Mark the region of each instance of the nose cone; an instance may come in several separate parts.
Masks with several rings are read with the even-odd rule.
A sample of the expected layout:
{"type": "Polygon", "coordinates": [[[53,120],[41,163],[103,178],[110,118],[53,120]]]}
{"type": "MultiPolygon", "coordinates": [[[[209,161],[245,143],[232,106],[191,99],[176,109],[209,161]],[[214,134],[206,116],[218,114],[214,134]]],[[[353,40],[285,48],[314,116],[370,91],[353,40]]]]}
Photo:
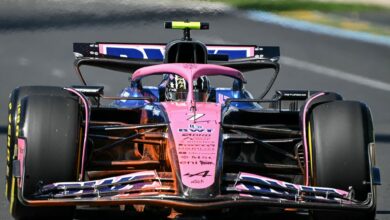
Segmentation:
{"type": "Polygon", "coordinates": [[[202,189],[210,187],[215,183],[217,166],[219,139],[220,141],[220,133],[221,105],[214,103],[197,103],[195,112],[189,103],[180,103],[168,102],[163,104],[169,117],[170,125],[170,134],[174,141],[178,161],[181,180],[184,186],[194,189],[202,189]]]}

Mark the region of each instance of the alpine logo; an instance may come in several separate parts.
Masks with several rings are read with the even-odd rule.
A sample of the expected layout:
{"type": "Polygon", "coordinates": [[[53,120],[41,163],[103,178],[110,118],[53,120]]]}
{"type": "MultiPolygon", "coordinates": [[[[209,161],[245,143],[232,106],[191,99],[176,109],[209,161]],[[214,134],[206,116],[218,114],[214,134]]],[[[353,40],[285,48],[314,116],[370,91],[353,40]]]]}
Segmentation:
{"type": "Polygon", "coordinates": [[[186,176],[187,176],[191,178],[192,177],[201,176],[199,177],[203,177],[212,176],[210,175],[209,174],[209,170],[205,170],[207,171],[203,171],[193,174],[187,173],[183,175],[186,176]]]}

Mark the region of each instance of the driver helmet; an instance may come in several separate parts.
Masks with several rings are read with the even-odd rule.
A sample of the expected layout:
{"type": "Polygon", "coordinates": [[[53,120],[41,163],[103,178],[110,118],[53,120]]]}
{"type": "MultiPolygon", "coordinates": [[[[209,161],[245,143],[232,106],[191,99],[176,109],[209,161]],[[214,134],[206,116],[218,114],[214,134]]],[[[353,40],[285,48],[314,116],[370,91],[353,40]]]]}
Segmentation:
{"type": "Polygon", "coordinates": [[[170,74],[166,83],[165,94],[165,100],[170,101],[185,101],[187,97],[188,89],[188,87],[187,83],[183,77],[176,75],[170,74]]]}
{"type": "Polygon", "coordinates": [[[195,100],[198,101],[203,102],[207,102],[210,92],[210,81],[207,76],[202,76],[195,80],[193,84],[194,86],[194,92],[195,100]]]}

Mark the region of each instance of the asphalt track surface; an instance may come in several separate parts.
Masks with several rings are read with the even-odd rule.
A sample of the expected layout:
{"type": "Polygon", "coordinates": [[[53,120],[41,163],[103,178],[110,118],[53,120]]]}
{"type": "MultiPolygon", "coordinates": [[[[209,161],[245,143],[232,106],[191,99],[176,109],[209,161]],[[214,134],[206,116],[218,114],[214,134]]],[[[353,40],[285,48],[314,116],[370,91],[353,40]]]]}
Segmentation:
{"type": "MultiPolygon", "coordinates": [[[[181,32],[162,29],[163,20],[174,20],[188,18],[192,20],[210,21],[211,30],[193,32],[193,38],[209,43],[227,43],[277,45],[281,47],[281,71],[273,89],[301,89],[333,91],[343,95],[345,100],[359,100],[366,103],[371,108],[374,120],[377,148],[377,166],[381,169],[382,185],[378,189],[377,219],[383,220],[390,219],[390,167],[388,160],[390,153],[390,88],[376,88],[360,81],[362,79],[369,79],[389,85],[390,81],[390,48],[383,46],[299,31],[250,20],[245,17],[245,12],[231,12],[227,13],[214,13],[186,12],[166,13],[150,12],[131,17],[110,15],[101,18],[88,20],[79,13],[81,19],[64,17],[36,20],[32,19],[23,23],[16,19],[14,25],[9,24],[0,19],[0,176],[5,176],[7,110],[8,96],[14,87],[25,85],[49,85],[66,86],[79,84],[78,77],[74,74],[73,65],[72,42],[90,42],[101,41],[124,42],[166,42],[180,37],[181,32]],[[336,77],[335,73],[348,73],[350,77],[344,78],[336,77]]],[[[122,73],[94,74],[94,80],[104,82],[107,92],[115,93],[127,83],[119,78],[126,77],[122,73]]],[[[8,215],[8,203],[4,197],[4,193],[0,193],[0,219],[5,220],[13,219],[8,215]]],[[[254,91],[259,90],[258,86],[263,79],[257,75],[250,75],[248,89],[254,91]]],[[[90,219],[109,218],[109,214],[100,214],[90,219]]],[[[0,188],[4,190],[4,179],[0,183],[0,188]]],[[[109,219],[121,219],[120,215],[109,219]]],[[[290,215],[279,219],[291,219],[290,215]]],[[[300,219],[309,219],[305,216],[299,216],[300,219]]]]}

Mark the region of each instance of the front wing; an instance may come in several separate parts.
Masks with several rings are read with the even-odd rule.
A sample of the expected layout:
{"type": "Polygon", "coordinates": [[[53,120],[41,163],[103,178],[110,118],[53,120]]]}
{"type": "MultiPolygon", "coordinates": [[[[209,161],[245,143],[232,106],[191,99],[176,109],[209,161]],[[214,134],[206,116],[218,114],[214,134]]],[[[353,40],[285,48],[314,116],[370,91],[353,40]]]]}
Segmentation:
{"type": "Polygon", "coordinates": [[[208,198],[199,198],[186,196],[185,193],[179,194],[175,190],[172,177],[165,173],[158,173],[155,171],[145,171],[93,181],[79,182],[66,182],[50,184],[42,187],[35,196],[37,200],[28,200],[21,198],[22,193],[19,193],[19,199],[27,205],[33,206],[82,205],[115,205],[142,204],[162,206],[192,210],[203,209],[214,209],[246,205],[274,207],[320,209],[369,209],[374,206],[373,194],[369,194],[368,199],[363,202],[356,201],[352,199],[352,191],[348,192],[331,188],[306,186],[294,184],[248,173],[233,173],[227,174],[223,177],[220,195],[212,195],[208,198]]]}

